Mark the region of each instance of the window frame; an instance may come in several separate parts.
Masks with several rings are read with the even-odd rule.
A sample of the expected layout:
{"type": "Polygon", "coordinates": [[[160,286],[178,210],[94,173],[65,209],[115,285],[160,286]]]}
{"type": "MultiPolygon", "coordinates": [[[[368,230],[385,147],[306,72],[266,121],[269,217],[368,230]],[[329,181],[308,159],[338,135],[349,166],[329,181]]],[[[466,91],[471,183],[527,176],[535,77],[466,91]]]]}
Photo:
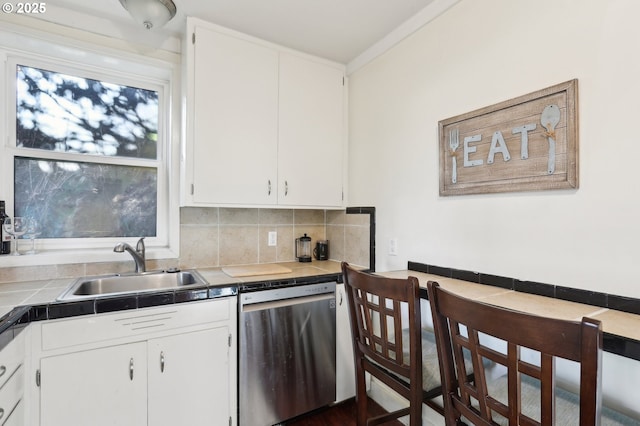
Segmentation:
{"type": "MultiPolygon", "coordinates": [[[[146,237],[147,259],[177,258],[179,254],[179,175],[178,151],[173,129],[179,128],[178,116],[175,112],[179,101],[179,60],[171,61],[58,37],[52,41],[30,34],[8,32],[8,43],[0,43],[0,80],[2,84],[0,91],[0,116],[5,124],[0,131],[2,161],[0,165],[0,199],[6,200],[7,214],[13,215],[14,191],[14,156],[106,164],[152,167],[157,170],[157,214],[156,237],[146,237]],[[146,159],[50,151],[16,146],[16,65],[23,65],[67,74],[156,91],[158,95],[159,113],[158,122],[157,159],[146,159]],[[16,49],[15,46],[28,46],[28,49],[16,49]]],[[[42,239],[37,242],[40,253],[29,256],[1,256],[0,265],[76,263],[123,260],[123,255],[111,252],[116,243],[124,241],[134,243],[137,239],[117,237],[105,238],[76,238],[42,239]]]]}

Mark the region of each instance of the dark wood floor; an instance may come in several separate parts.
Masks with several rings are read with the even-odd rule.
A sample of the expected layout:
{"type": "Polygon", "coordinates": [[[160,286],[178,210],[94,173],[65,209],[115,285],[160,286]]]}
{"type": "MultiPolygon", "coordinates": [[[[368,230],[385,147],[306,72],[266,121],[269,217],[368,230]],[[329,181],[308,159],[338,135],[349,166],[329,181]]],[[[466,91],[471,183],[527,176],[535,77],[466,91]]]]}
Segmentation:
{"type": "MultiPolygon", "coordinates": [[[[331,407],[321,409],[314,412],[286,422],[284,426],[356,426],[356,408],[355,399],[351,399],[331,407]]],[[[385,410],[374,401],[369,399],[368,408],[370,415],[384,414],[385,410]]],[[[385,426],[404,426],[398,421],[393,421],[382,424],[385,426]]]]}

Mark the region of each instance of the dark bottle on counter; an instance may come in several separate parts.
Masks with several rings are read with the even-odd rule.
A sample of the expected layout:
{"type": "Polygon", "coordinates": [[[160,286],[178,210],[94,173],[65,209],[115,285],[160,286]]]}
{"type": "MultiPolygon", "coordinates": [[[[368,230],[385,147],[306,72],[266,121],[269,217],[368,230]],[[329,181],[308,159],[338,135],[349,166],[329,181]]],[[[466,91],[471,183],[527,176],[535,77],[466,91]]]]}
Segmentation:
{"type": "Polygon", "coordinates": [[[11,242],[10,240],[10,236],[6,234],[2,225],[4,222],[4,220],[7,216],[5,210],[5,201],[0,199],[0,255],[10,254],[10,247],[11,242]]]}

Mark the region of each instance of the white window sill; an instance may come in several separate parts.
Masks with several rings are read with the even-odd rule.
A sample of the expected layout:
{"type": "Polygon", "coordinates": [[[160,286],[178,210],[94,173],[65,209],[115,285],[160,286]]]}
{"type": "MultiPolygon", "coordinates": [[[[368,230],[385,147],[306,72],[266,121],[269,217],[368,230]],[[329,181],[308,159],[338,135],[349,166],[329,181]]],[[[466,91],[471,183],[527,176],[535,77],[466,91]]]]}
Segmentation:
{"type": "MultiPolygon", "coordinates": [[[[20,256],[8,255],[4,255],[0,256],[0,268],[9,267],[22,267],[61,264],[78,264],[108,262],[116,262],[132,260],[132,257],[127,253],[116,253],[109,249],[101,248],[99,249],[65,250],[59,250],[41,251],[34,254],[26,254],[23,252],[29,249],[24,249],[20,256]]],[[[178,259],[179,253],[166,247],[155,248],[151,247],[147,247],[146,252],[146,260],[169,259],[178,259]]]]}

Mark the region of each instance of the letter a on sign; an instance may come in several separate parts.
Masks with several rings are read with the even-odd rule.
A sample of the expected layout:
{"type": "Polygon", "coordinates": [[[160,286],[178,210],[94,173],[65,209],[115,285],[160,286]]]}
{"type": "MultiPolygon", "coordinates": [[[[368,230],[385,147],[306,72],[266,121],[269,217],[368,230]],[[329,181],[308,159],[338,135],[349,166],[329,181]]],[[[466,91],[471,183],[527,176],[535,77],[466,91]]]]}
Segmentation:
{"type": "Polygon", "coordinates": [[[488,164],[494,164],[494,157],[496,153],[502,153],[505,162],[510,160],[510,154],[507,147],[506,143],[501,132],[497,130],[493,135],[490,149],[487,161],[488,164]]]}

